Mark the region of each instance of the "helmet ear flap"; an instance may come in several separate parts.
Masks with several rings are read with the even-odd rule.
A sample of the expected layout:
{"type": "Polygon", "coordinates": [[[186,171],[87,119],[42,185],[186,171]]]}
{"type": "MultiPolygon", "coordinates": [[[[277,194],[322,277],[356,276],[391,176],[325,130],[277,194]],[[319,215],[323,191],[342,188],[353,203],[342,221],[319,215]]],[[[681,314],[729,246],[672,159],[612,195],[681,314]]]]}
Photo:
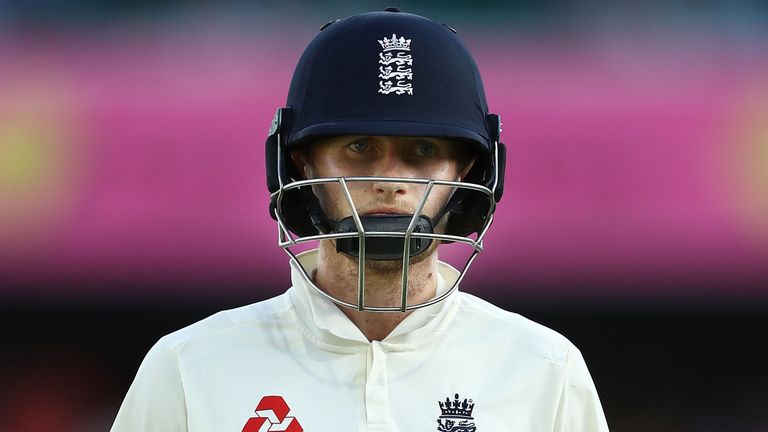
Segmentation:
{"type": "Polygon", "coordinates": [[[447,209],[450,213],[447,221],[446,230],[446,234],[454,235],[463,237],[475,232],[480,232],[485,225],[491,203],[491,200],[488,195],[477,191],[466,189],[461,189],[456,191],[449,204],[447,209]]]}
{"type": "Polygon", "coordinates": [[[285,158],[287,151],[285,143],[289,129],[288,124],[290,108],[277,108],[275,115],[270,125],[270,129],[266,140],[265,151],[265,158],[268,190],[272,193],[277,192],[283,184],[287,184],[289,182],[285,158]]]}
{"type": "Polygon", "coordinates": [[[290,156],[290,152],[286,145],[288,133],[290,129],[291,108],[284,107],[277,109],[271,124],[265,147],[266,151],[265,157],[266,163],[267,185],[271,195],[269,210],[270,215],[274,220],[278,220],[278,210],[282,221],[288,229],[300,236],[314,235],[318,233],[317,220],[321,219],[318,214],[322,214],[319,203],[311,190],[311,186],[306,186],[282,191],[283,186],[301,177],[290,156]]]}
{"type": "Polygon", "coordinates": [[[504,177],[505,173],[506,147],[499,140],[501,129],[500,117],[496,114],[487,114],[486,121],[489,137],[490,150],[482,154],[477,160],[466,176],[464,181],[485,186],[493,192],[493,198],[481,192],[468,189],[458,189],[445,209],[450,213],[446,230],[448,234],[463,236],[476,232],[481,232],[486,224],[492,206],[499,202],[503,194],[504,177]]]}
{"type": "Polygon", "coordinates": [[[504,144],[500,142],[500,137],[502,130],[502,123],[499,114],[488,114],[486,117],[486,123],[489,134],[489,171],[490,175],[485,178],[482,184],[492,190],[494,194],[494,198],[496,203],[500,201],[503,194],[506,154],[506,148],[504,144]]]}
{"type": "MultiPolygon", "coordinates": [[[[319,203],[316,196],[313,194],[310,186],[305,186],[282,192],[282,196],[280,212],[281,219],[288,229],[299,236],[304,237],[318,234],[321,226],[328,233],[330,229],[327,225],[319,203]]],[[[276,219],[277,201],[275,197],[270,204],[270,211],[276,219]]]]}
{"type": "Polygon", "coordinates": [[[497,151],[498,156],[496,164],[496,183],[494,191],[494,197],[497,204],[501,199],[503,194],[504,188],[505,175],[506,153],[506,147],[504,143],[498,142],[497,151]]]}

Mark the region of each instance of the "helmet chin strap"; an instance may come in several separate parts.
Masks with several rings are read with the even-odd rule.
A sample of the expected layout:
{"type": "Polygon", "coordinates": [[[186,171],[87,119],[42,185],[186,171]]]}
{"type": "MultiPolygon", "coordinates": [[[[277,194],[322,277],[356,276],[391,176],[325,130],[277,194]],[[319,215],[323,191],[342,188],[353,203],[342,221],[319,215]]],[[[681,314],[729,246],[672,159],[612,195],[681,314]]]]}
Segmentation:
{"type": "MultiPolygon", "coordinates": [[[[313,226],[321,233],[357,233],[358,229],[352,216],[346,217],[338,221],[329,218],[323,210],[316,196],[309,190],[304,190],[304,202],[308,209],[313,226]]],[[[365,258],[372,260],[402,260],[404,247],[404,237],[380,237],[366,236],[365,247],[365,258]]],[[[413,218],[413,214],[385,214],[383,215],[361,215],[360,219],[364,232],[406,232],[413,218]]],[[[456,204],[452,198],[434,218],[423,215],[418,216],[413,233],[422,233],[433,234],[435,230],[435,225],[448,213],[455,210],[456,204]]],[[[359,257],[359,238],[354,237],[336,239],[336,251],[354,257],[359,257]]],[[[412,258],[428,250],[432,243],[432,239],[410,237],[409,255],[412,258]]]]}
{"type": "MultiPolygon", "coordinates": [[[[365,246],[365,259],[378,260],[402,260],[405,237],[371,237],[366,237],[365,246]]],[[[393,215],[367,215],[359,217],[365,232],[406,232],[414,215],[393,215]]],[[[336,251],[355,257],[359,257],[359,240],[356,236],[351,238],[340,238],[336,240],[336,251]]],[[[432,239],[410,237],[409,252],[410,257],[416,256],[426,251],[432,243],[432,239]]],[[[428,217],[421,214],[418,218],[413,233],[434,233],[433,221],[428,217]]],[[[353,217],[346,217],[337,223],[333,233],[349,233],[358,231],[353,217]]]]}

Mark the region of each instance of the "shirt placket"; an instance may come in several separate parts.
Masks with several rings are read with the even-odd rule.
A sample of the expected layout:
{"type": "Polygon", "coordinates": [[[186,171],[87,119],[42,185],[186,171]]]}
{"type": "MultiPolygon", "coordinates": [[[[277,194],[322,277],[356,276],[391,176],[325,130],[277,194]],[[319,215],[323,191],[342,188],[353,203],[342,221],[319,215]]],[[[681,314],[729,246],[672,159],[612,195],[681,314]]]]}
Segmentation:
{"type": "Polygon", "coordinates": [[[378,341],[374,341],[369,345],[367,360],[367,368],[365,388],[365,405],[367,430],[372,431],[390,430],[388,413],[389,413],[387,390],[387,362],[386,353],[378,341]]]}

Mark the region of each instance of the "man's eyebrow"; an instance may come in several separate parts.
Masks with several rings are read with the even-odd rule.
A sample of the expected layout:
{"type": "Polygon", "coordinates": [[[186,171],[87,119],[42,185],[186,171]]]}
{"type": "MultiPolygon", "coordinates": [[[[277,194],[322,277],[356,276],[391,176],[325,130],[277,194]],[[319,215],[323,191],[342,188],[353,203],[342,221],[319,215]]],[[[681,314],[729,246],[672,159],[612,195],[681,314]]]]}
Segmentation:
{"type": "Polygon", "coordinates": [[[342,137],[341,142],[349,144],[358,141],[369,141],[371,137],[364,135],[347,135],[342,137]]]}
{"type": "Polygon", "coordinates": [[[424,137],[413,137],[411,141],[412,144],[425,144],[436,145],[437,143],[433,140],[428,139],[424,137]]]}

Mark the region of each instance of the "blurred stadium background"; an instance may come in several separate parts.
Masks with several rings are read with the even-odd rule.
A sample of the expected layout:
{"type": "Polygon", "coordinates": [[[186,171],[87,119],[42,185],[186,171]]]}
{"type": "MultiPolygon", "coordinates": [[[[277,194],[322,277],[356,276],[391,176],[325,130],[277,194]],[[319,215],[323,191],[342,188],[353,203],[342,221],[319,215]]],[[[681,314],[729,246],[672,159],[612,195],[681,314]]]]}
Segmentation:
{"type": "Polygon", "coordinates": [[[501,113],[509,152],[506,191],[485,246],[462,288],[556,329],[580,346],[591,368],[613,431],[766,431],[768,373],[760,354],[768,324],[768,6],[763,1],[434,1],[228,1],[0,1],[0,384],[0,431],[106,431],[145,351],[160,336],[221,309],[261,300],[286,290],[289,280],[287,258],[276,245],[276,229],[267,212],[262,143],[275,108],[283,104],[292,70],[302,49],[325,21],[392,5],[454,26],[476,55],[492,110],[501,113]]]}

